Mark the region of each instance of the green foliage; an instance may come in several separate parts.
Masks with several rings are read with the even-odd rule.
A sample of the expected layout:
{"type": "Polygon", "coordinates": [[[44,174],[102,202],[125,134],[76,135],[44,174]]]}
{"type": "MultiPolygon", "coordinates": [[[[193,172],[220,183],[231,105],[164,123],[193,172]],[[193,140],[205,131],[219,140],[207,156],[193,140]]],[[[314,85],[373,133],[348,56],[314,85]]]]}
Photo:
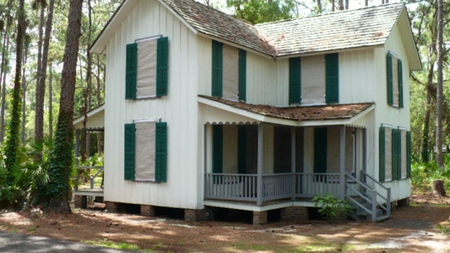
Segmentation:
{"type": "MultiPolygon", "coordinates": [[[[450,167],[446,166],[442,169],[439,168],[436,162],[431,162],[429,163],[416,163],[412,164],[411,168],[411,172],[412,176],[411,181],[413,186],[422,191],[430,191],[433,187],[433,182],[438,179],[440,180],[444,180],[444,185],[450,185],[450,167]]],[[[445,164],[449,164],[449,157],[445,157],[447,158],[445,164]]]]}
{"type": "Polygon", "coordinates": [[[318,212],[327,218],[328,221],[335,221],[341,218],[346,218],[353,210],[351,205],[347,201],[337,198],[331,194],[325,195],[319,194],[314,197],[312,201],[316,202],[314,207],[319,207],[318,212]]]}
{"type": "Polygon", "coordinates": [[[227,7],[231,8],[235,11],[235,16],[239,18],[247,21],[253,24],[282,20],[291,19],[293,16],[292,10],[294,9],[295,5],[295,1],[291,0],[274,0],[270,1],[258,0],[227,0],[227,7]]]}

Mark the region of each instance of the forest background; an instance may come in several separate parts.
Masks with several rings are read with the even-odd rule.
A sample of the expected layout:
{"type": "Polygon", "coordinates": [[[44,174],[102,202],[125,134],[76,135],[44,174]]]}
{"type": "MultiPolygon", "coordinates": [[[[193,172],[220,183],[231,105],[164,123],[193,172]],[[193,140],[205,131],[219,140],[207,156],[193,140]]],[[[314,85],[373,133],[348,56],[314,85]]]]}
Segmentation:
{"type": "MultiPolygon", "coordinates": [[[[91,166],[102,165],[103,134],[83,132],[80,159],[76,161],[73,154],[73,130],[71,125],[73,117],[86,117],[88,111],[104,104],[105,76],[105,57],[101,55],[91,55],[88,50],[123,0],[0,0],[0,139],[2,154],[0,161],[0,208],[9,207],[20,208],[38,204],[61,211],[70,211],[67,197],[78,173],[73,165],[77,163],[91,166]],[[70,54],[74,57],[71,61],[70,54]]],[[[450,152],[450,123],[449,86],[448,53],[450,49],[450,17],[442,15],[450,12],[450,2],[439,0],[424,1],[404,0],[408,9],[415,40],[422,62],[423,70],[410,74],[412,151],[413,163],[413,185],[426,189],[436,179],[442,179],[447,186],[450,178],[450,160],[445,159],[450,152]]],[[[390,0],[200,0],[205,4],[252,23],[258,23],[297,18],[325,13],[388,3],[390,0]]]]}

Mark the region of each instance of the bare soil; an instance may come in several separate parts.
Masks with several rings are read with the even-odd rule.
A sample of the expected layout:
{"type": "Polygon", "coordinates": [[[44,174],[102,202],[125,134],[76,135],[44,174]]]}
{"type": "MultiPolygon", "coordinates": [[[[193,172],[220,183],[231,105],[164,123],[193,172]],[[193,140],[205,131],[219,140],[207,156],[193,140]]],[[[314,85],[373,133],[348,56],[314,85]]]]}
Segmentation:
{"type": "Polygon", "coordinates": [[[17,212],[1,211],[0,216],[0,230],[54,238],[77,242],[92,243],[108,242],[118,244],[137,245],[140,249],[152,252],[450,252],[450,222],[448,221],[450,213],[450,199],[438,197],[430,194],[416,194],[411,197],[411,207],[394,208],[391,219],[378,223],[348,221],[341,223],[329,223],[325,221],[299,220],[276,222],[261,226],[255,226],[250,224],[213,221],[193,222],[156,217],[148,217],[139,215],[111,213],[105,212],[100,204],[90,203],[90,209],[74,209],[72,214],[43,213],[39,210],[17,212]]]}

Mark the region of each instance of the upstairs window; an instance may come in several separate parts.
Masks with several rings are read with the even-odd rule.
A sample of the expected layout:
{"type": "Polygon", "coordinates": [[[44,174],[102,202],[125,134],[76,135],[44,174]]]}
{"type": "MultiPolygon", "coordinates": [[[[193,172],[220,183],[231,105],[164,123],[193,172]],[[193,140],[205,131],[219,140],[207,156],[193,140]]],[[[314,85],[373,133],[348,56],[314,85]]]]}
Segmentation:
{"type": "Polygon", "coordinates": [[[339,57],[338,53],[316,56],[289,58],[289,104],[302,104],[306,105],[319,104],[330,104],[339,103],[339,57]]]}
{"type": "Polygon", "coordinates": [[[399,108],[403,108],[403,72],[402,61],[396,56],[392,52],[388,52],[386,59],[387,71],[387,94],[388,98],[387,99],[390,106],[399,108]]]}
{"type": "Polygon", "coordinates": [[[159,97],[167,95],[168,77],[168,57],[169,51],[168,38],[159,36],[150,38],[138,40],[134,43],[127,45],[126,56],[126,99],[141,99],[159,97]]]}
{"type": "Polygon", "coordinates": [[[410,132],[400,128],[393,128],[389,126],[380,126],[379,141],[379,156],[380,158],[379,163],[380,171],[379,178],[380,182],[384,182],[409,178],[411,177],[411,137],[410,132]]]}
{"type": "Polygon", "coordinates": [[[125,163],[125,180],[145,182],[166,182],[167,174],[167,123],[148,120],[140,120],[130,124],[125,124],[125,157],[124,155],[125,163]]]}
{"type": "Polygon", "coordinates": [[[235,48],[213,40],[212,45],[212,96],[220,97],[231,100],[238,101],[246,101],[246,56],[247,54],[245,50],[235,48]]]}

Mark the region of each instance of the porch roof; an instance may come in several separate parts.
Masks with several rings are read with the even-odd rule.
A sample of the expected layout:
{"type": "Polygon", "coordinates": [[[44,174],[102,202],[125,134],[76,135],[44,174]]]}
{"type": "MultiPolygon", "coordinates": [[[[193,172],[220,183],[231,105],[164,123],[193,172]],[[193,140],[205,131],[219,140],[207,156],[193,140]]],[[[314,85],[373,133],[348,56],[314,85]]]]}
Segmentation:
{"type": "Polygon", "coordinates": [[[279,124],[297,126],[332,125],[351,125],[358,119],[370,112],[375,108],[375,103],[371,102],[365,103],[343,104],[306,106],[284,107],[278,107],[267,105],[257,105],[241,102],[228,100],[220,98],[203,95],[199,95],[199,102],[217,108],[248,117],[258,121],[279,124]]]}

